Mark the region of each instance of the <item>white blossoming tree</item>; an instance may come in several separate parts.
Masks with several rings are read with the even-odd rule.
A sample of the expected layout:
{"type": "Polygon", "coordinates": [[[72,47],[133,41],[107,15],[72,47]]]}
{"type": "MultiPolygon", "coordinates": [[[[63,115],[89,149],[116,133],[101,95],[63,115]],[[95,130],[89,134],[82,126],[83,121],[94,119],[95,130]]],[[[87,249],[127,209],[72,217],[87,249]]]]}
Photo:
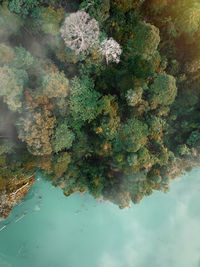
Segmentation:
{"type": "Polygon", "coordinates": [[[84,11],[77,11],[76,13],[72,13],[67,17],[66,18],[62,27],[61,28],[61,35],[64,40],[65,44],[71,49],[74,50],[76,55],[77,55],[82,52],[88,52],[89,49],[97,45],[99,45],[99,29],[98,22],[94,19],[91,18],[89,14],[84,11]]]}
{"type": "Polygon", "coordinates": [[[119,63],[120,59],[120,56],[122,52],[121,46],[112,38],[108,38],[110,39],[106,39],[101,43],[99,51],[101,55],[105,57],[108,66],[109,62],[114,62],[119,63]]]}

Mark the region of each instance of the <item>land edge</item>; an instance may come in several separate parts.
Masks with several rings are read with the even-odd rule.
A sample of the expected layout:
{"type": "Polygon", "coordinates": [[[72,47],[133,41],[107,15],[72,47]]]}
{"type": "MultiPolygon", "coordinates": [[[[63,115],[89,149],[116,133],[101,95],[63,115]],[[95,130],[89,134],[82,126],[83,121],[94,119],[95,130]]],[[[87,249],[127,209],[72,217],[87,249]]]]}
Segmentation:
{"type": "Polygon", "coordinates": [[[15,205],[22,199],[23,199],[29,190],[32,185],[34,184],[35,180],[35,173],[31,175],[31,176],[20,179],[15,178],[9,181],[9,182],[7,185],[7,189],[1,192],[0,193],[0,219],[3,220],[7,218],[15,205]]]}

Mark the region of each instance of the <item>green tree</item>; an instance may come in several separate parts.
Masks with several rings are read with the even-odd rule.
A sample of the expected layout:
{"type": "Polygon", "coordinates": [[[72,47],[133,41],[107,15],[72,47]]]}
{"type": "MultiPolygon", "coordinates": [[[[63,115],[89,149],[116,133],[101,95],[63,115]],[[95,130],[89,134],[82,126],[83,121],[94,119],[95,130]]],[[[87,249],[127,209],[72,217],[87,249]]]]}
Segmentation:
{"type": "Polygon", "coordinates": [[[81,81],[80,79],[76,77],[71,81],[70,90],[70,98],[69,100],[71,113],[74,119],[77,120],[87,121],[89,122],[95,118],[98,115],[99,111],[99,101],[101,94],[94,90],[94,85],[93,81],[86,76],[84,76],[81,81]]]}
{"type": "Polygon", "coordinates": [[[126,120],[126,123],[121,125],[121,129],[119,132],[117,139],[115,150],[124,150],[128,152],[136,152],[145,145],[147,141],[147,137],[149,133],[147,124],[141,121],[134,118],[126,120]]]}
{"type": "Polygon", "coordinates": [[[157,140],[157,141],[161,141],[162,140],[163,132],[164,126],[165,128],[166,121],[159,117],[155,116],[151,116],[147,121],[149,126],[149,130],[151,134],[151,138],[157,140]]]}
{"type": "Polygon", "coordinates": [[[38,0],[10,0],[8,6],[10,11],[14,12],[15,13],[19,14],[23,17],[25,18],[29,14],[34,17],[39,17],[40,13],[40,1],[38,0]]]}
{"type": "Polygon", "coordinates": [[[34,63],[34,59],[32,55],[25,49],[22,47],[18,47],[14,50],[16,51],[16,55],[13,62],[12,61],[12,65],[16,68],[21,69],[28,70],[32,67],[34,63]]]}
{"type": "Polygon", "coordinates": [[[200,134],[198,130],[195,130],[194,132],[193,130],[186,142],[187,145],[191,146],[195,146],[197,143],[198,141],[199,143],[200,138],[200,134]]]}
{"type": "Polygon", "coordinates": [[[57,178],[62,177],[65,172],[67,169],[71,161],[71,157],[69,153],[67,152],[62,153],[60,156],[59,155],[56,159],[54,166],[54,170],[56,177],[57,178]]]}
{"type": "Polygon", "coordinates": [[[154,54],[160,42],[159,29],[153,25],[144,22],[140,22],[134,29],[134,34],[135,34],[134,38],[132,42],[132,48],[134,53],[137,54],[144,55],[148,56],[154,54]]]}
{"type": "Polygon", "coordinates": [[[82,10],[83,10],[88,13],[91,17],[96,19],[100,24],[107,20],[109,17],[110,4],[110,0],[83,0],[79,8],[82,10]]]}
{"type": "Polygon", "coordinates": [[[34,110],[25,117],[27,118],[20,118],[19,122],[17,124],[18,132],[18,136],[22,141],[26,142],[27,147],[29,152],[34,155],[39,156],[48,155],[52,153],[52,148],[51,141],[53,133],[53,129],[54,129],[56,123],[56,119],[49,110],[45,109],[45,110],[39,112],[34,110]]]}
{"type": "Polygon", "coordinates": [[[9,154],[13,153],[13,148],[14,150],[15,145],[14,143],[8,140],[4,140],[1,144],[0,142],[0,156],[4,154],[9,154]]]}
{"type": "Polygon", "coordinates": [[[172,104],[175,99],[177,92],[176,81],[174,77],[170,75],[164,74],[160,74],[154,81],[152,85],[150,87],[149,95],[149,99],[151,103],[152,107],[157,107],[157,105],[168,105],[172,104]]]}
{"type": "Polygon", "coordinates": [[[59,153],[57,152],[61,151],[65,149],[68,149],[72,147],[72,144],[75,139],[75,135],[74,134],[69,128],[66,122],[60,122],[56,128],[54,136],[53,147],[54,152],[59,153]]]}
{"type": "Polygon", "coordinates": [[[68,95],[69,89],[69,82],[64,73],[60,72],[54,72],[56,73],[51,73],[44,76],[42,85],[43,89],[42,92],[50,98],[62,97],[66,97],[68,95]]]}
{"type": "Polygon", "coordinates": [[[181,144],[183,145],[179,145],[177,148],[177,151],[181,156],[186,155],[190,155],[190,150],[187,146],[186,144],[181,144]]]}
{"type": "Polygon", "coordinates": [[[4,101],[8,106],[11,110],[18,111],[16,110],[21,111],[23,95],[24,85],[27,81],[28,77],[26,72],[22,70],[12,69],[5,65],[6,66],[0,67],[0,96],[3,96],[4,101]]]}
{"type": "Polygon", "coordinates": [[[44,32],[44,33],[54,35],[58,35],[60,32],[60,26],[59,24],[64,14],[64,10],[62,9],[55,10],[52,6],[50,6],[46,8],[45,7],[41,14],[40,21],[41,27],[44,32]]]}
{"type": "Polygon", "coordinates": [[[126,99],[129,106],[134,106],[140,103],[142,99],[143,89],[140,87],[136,87],[138,88],[130,89],[128,90],[126,94],[126,99]]]}

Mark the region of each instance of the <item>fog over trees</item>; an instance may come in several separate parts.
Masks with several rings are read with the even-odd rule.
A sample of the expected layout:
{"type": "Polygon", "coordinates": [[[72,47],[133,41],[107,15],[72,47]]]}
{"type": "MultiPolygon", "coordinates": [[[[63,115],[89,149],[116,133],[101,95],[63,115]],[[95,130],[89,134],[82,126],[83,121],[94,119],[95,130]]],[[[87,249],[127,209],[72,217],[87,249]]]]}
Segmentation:
{"type": "Polygon", "coordinates": [[[154,190],[168,191],[171,180],[180,175],[183,171],[199,165],[200,141],[200,112],[199,107],[200,95],[199,91],[200,79],[200,42],[199,34],[200,28],[199,5],[196,0],[164,0],[134,0],[111,0],[57,1],[36,0],[24,1],[4,1],[0,5],[0,195],[12,192],[12,182],[34,174],[39,169],[45,179],[51,181],[53,185],[61,187],[66,196],[78,191],[83,193],[87,191],[95,197],[102,197],[113,202],[121,208],[129,206],[130,202],[139,203],[143,197],[151,195],[154,190]]]}

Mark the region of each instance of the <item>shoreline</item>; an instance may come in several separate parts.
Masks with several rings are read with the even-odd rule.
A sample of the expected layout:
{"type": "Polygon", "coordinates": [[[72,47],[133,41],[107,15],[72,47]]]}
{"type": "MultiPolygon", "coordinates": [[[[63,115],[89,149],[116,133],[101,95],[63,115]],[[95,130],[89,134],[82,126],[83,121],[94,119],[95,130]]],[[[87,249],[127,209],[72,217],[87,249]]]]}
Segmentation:
{"type": "Polygon", "coordinates": [[[2,191],[0,195],[0,219],[3,220],[7,218],[15,205],[22,199],[23,199],[35,181],[35,174],[23,179],[12,179],[8,184],[6,190],[2,191]]]}

